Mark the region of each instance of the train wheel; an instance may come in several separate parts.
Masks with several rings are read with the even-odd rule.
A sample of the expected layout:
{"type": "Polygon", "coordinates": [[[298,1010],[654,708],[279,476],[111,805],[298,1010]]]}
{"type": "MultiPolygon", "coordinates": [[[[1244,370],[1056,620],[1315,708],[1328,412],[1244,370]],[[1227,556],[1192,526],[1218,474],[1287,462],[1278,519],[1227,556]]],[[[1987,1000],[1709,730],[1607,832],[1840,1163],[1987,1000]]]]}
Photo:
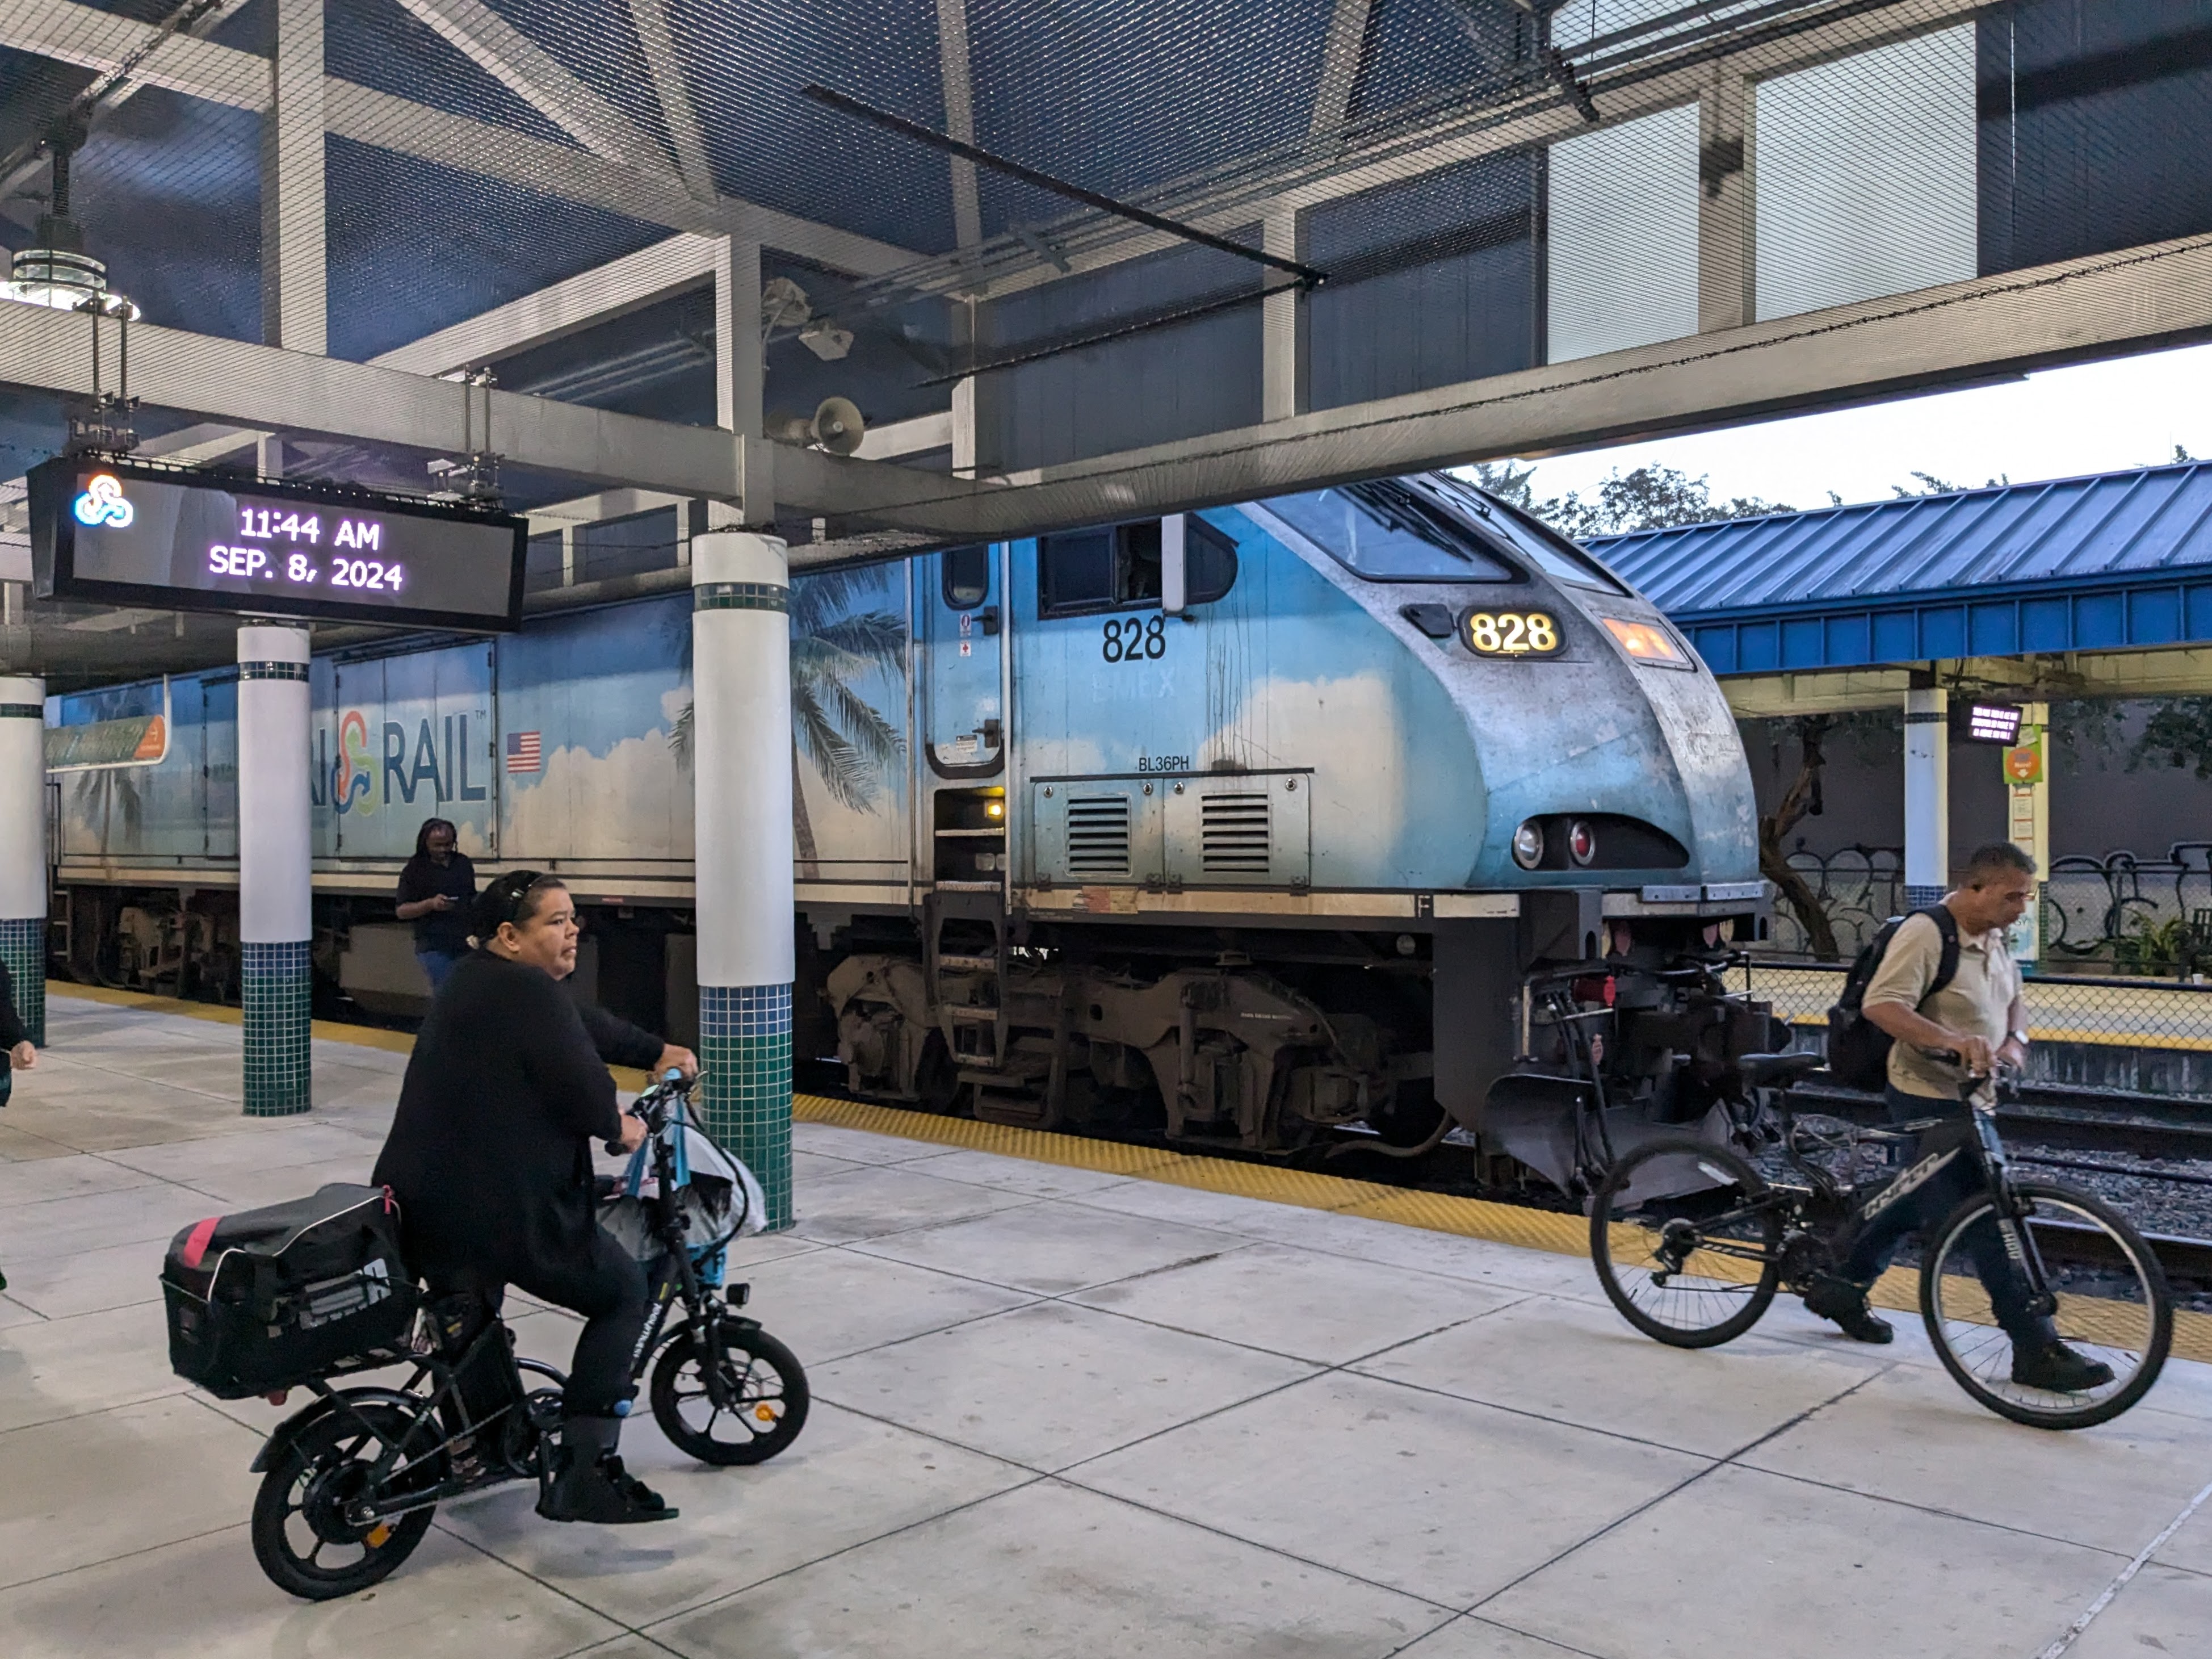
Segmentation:
{"type": "Polygon", "coordinates": [[[962,1083],[941,1032],[932,1032],[927,1040],[915,1073],[917,1103],[921,1110],[940,1115],[958,1115],[968,1094],[967,1085],[962,1083]]]}

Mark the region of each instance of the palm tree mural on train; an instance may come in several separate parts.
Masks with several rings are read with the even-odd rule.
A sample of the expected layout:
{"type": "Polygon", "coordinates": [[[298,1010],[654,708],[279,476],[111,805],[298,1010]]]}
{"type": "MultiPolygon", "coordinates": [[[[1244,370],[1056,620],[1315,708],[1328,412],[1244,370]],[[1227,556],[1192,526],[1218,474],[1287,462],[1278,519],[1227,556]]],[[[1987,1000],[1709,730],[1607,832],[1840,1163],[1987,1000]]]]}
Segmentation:
{"type": "MultiPolygon", "coordinates": [[[[802,875],[819,875],[818,851],[802,784],[800,755],[813,763],[832,801],[853,811],[872,811],[905,750],[904,733],[860,690],[872,676],[902,677],[908,636],[904,617],[885,604],[890,599],[888,566],[810,574],[792,584],[790,607],[792,702],[794,738],[793,790],[794,851],[802,875]]],[[[689,763],[694,708],[687,702],[670,732],[670,745],[689,763]]],[[[690,672],[690,616],[683,615],[683,668],[690,672]]]]}

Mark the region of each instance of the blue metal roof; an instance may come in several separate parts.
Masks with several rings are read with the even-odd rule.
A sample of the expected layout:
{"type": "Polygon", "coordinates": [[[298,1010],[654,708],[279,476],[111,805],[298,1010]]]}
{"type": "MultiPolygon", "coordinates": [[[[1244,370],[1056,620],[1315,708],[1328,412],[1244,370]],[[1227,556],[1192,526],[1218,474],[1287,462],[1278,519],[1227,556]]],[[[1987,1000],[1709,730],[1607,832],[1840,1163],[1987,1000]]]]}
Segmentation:
{"type": "Polygon", "coordinates": [[[1717,523],[1598,539],[1591,549],[1681,625],[1717,674],[1748,673],[2077,650],[2130,648],[2212,641],[2212,465],[2193,463],[1717,523]]]}

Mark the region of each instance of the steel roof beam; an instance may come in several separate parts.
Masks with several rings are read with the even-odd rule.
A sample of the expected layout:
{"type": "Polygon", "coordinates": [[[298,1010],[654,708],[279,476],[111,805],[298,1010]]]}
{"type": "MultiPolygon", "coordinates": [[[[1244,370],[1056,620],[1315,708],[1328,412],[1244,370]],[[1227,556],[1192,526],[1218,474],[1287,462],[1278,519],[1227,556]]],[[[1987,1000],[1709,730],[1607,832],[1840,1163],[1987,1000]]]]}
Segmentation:
{"type": "MultiPolygon", "coordinates": [[[[678,230],[740,235],[849,273],[874,276],[916,262],[915,252],[737,198],[696,199],[665,164],[649,169],[430,107],[331,76],[323,88],[327,130],[335,136],[678,230]]],[[[137,45],[147,26],[68,0],[0,0],[0,46],[94,69],[110,68],[137,45]]],[[[141,82],[208,100],[262,113],[270,104],[270,61],[259,55],[181,35],[164,44],[137,73],[141,82]]]]}
{"type": "MultiPolygon", "coordinates": [[[[1576,107],[1550,94],[1531,95],[1516,108],[1474,111],[1418,131],[1351,145],[1340,167],[1322,174],[1241,185],[1210,203],[1200,198],[1181,210],[1192,225],[1216,234],[1233,233],[1267,211],[1302,211],[1467,162],[1596,131],[1576,107]]],[[[1638,71],[1633,82],[1599,76],[1589,83],[1605,125],[1619,125],[1698,100],[1718,72],[1755,82],[1824,64],[1967,21],[1999,0],[1901,0],[1869,9],[1863,0],[1836,0],[1827,20],[1729,51],[1723,42],[1706,42],[1638,71]]],[[[1176,241],[1165,234],[1117,225],[1102,217],[1070,225],[1057,240],[1069,265],[1066,274],[1039,260],[1000,274],[977,276],[942,257],[918,263],[911,273],[920,283],[995,298],[1171,248],[1176,241]]],[[[1322,94],[1352,94],[1340,66],[1332,83],[1326,58],[1322,94]]],[[[994,242],[979,252],[987,264],[1016,256],[994,242]]]]}
{"type": "MultiPolygon", "coordinates": [[[[1998,369],[2022,369],[2212,337],[2212,237],[2196,237],[1923,290],[1019,474],[995,483],[769,444],[722,430],[641,419],[518,394],[493,392],[493,445],[514,464],[593,482],[737,501],[751,484],[757,519],[765,468],[774,466],[774,501],[793,510],[945,538],[1015,534],[1252,499],[1283,490],[1501,456],[1540,453],[1877,398],[1998,369]]],[[[462,389],[415,374],[143,325],[133,329],[133,386],[149,404],[222,421],[422,449],[457,447],[461,437],[462,389]]],[[[86,389],[87,319],[27,305],[0,301],[0,381],[71,395],[86,389]]]]}
{"type": "MultiPolygon", "coordinates": [[[[952,138],[970,145],[976,140],[973,108],[972,62],[968,28],[966,0],[936,0],[939,34],[940,79],[945,116],[945,131],[952,138]]],[[[971,249],[981,241],[979,180],[975,161],[956,154],[949,159],[956,246],[971,249]]]]}
{"type": "Polygon", "coordinates": [[[1023,532],[1253,499],[1279,491],[1502,457],[1549,453],[1876,399],[1998,370],[2023,370],[2212,337],[2212,236],[2198,236],[1978,279],[1336,409],[1006,477],[1003,490],[956,495],[949,479],[941,501],[908,500],[892,523],[951,537],[1023,532]]]}
{"type": "MultiPolygon", "coordinates": [[[[525,394],[490,392],[490,445],[512,465],[568,476],[587,483],[747,504],[749,520],[766,516],[766,480],[772,469],[780,506],[902,526],[918,515],[931,522],[966,495],[991,494],[997,487],[916,469],[775,445],[727,430],[647,419],[525,394]]],[[[132,391],[148,404],[232,425],[390,446],[409,451],[459,453],[464,441],[464,386],[402,371],[140,324],[131,329],[132,391]]],[[[78,396],[88,391],[90,320],[82,315],[0,299],[0,384],[78,396]]]]}
{"type": "Polygon", "coordinates": [[[683,72],[682,59],[669,26],[665,0],[627,0],[673,145],[679,173],[692,196],[705,202],[714,200],[719,194],[702,130],[683,72]]]}
{"type": "Polygon", "coordinates": [[[590,150],[611,161],[627,162],[648,171],[667,171],[668,157],[659,144],[636,128],[625,115],[578,78],[535,42],[479,0],[398,0],[405,10],[438,34],[491,77],[590,150]]]}

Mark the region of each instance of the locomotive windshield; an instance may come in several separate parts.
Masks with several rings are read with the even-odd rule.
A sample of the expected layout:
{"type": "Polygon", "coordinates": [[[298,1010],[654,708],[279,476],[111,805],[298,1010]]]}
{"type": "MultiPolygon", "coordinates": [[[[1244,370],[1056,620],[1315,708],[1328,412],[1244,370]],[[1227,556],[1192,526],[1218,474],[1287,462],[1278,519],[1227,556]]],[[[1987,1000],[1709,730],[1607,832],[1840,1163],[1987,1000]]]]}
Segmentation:
{"type": "Polygon", "coordinates": [[[1497,501],[1449,474],[1427,474],[1421,482],[1437,493],[1455,514],[1474,515],[1481,532],[1498,538],[1514,553],[1528,560],[1554,579],[1607,592],[1621,593],[1624,590],[1570,543],[1533,516],[1497,501]]]}
{"type": "Polygon", "coordinates": [[[1484,548],[1480,538],[1437,504],[1395,480],[1379,480],[1268,499],[1261,504],[1358,575],[1374,580],[1479,582],[1511,581],[1517,573],[1484,548]]]}

